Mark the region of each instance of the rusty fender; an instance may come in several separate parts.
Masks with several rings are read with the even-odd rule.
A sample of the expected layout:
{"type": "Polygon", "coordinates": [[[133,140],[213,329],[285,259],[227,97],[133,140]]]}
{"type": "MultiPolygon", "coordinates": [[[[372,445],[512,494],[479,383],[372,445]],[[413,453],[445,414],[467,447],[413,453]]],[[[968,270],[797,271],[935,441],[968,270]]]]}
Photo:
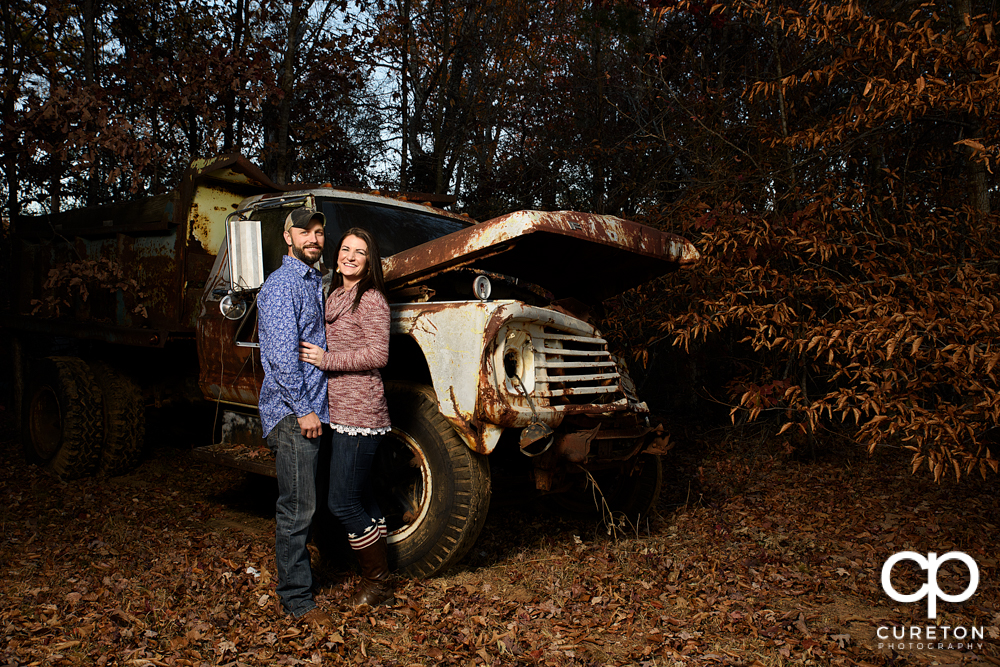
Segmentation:
{"type": "Polygon", "coordinates": [[[440,412],[454,427],[468,447],[486,455],[494,448],[503,429],[484,423],[477,418],[476,409],[484,351],[489,341],[486,337],[487,324],[498,310],[504,308],[504,302],[462,302],[391,304],[391,335],[406,334],[417,342],[428,365],[440,412]]]}
{"type": "MultiPolygon", "coordinates": [[[[448,420],[471,449],[486,455],[493,450],[504,428],[527,426],[531,421],[531,414],[522,397],[507,394],[501,387],[492,355],[496,334],[502,325],[512,320],[525,320],[544,326],[552,325],[571,328],[593,330],[589,325],[555,311],[529,306],[517,301],[462,302],[392,304],[391,333],[408,335],[418,343],[425,357],[437,396],[440,413],[448,420]]],[[[539,421],[555,429],[562,421],[563,414],[550,410],[539,410],[539,421]]]]}

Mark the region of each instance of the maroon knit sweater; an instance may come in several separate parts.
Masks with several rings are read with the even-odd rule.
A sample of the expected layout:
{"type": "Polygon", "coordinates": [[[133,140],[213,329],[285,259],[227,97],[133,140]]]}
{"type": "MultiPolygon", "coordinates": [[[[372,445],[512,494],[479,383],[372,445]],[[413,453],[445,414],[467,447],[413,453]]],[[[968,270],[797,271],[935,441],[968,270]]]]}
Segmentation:
{"type": "Polygon", "coordinates": [[[365,291],[355,312],[351,311],[357,285],[348,290],[339,287],[333,290],[327,300],[325,309],[327,349],[319,367],[328,372],[328,390],[330,409],[330,423],[334,425],[365,428],[388,428],[390,423],[381,375],[378,369],[384,367],[388,360],[390,316],[387,301],[381,293],[373,288],[365,291]]]}

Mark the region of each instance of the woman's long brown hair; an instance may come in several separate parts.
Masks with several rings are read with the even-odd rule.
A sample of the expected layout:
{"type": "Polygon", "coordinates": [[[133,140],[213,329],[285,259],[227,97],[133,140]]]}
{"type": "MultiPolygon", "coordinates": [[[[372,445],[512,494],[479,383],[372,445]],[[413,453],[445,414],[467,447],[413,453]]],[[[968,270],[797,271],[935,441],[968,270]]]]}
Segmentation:
{"type": "MultiPolygon", "coordinates": [[[[367,245],[366,266],[365,272],[358,283],[355,297],[351,309],[351,313],[356,310],[364,293],[369,289],[375,289],[385,296],[384,281],[380,254],[377,243],[371,234],[365,229],[358,227],[352,227],[340,237],[336,249],[338,256],[345,239],[349,236],[354,236],[364,241],[367,245]]],[[[332,290],[343,285],[343,276],[338,271],[334,275],[332,281],[332,290]]]]}

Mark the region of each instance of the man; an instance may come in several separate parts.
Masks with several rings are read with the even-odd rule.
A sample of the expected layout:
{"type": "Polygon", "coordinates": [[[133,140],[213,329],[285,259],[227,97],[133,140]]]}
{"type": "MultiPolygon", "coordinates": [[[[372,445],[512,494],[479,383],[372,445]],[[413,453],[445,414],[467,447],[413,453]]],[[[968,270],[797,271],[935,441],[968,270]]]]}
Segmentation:
{"type": "Polygon", "coordinates": [[[299,620],[322,626],[331,624],[330,616],[316,606],[312,592],[312,574],[307,542],[316,505],[316,478],[322,423],[330,421],[326,376],[317,366],[298,361],[299,341],[305,341],[326,348],[321,274],[314,267],[323,252],[325,218],[323,214],[306,208],[296,208],[286,217],[283,234],[288,249],[281,266],[268,277],[258,295],[260,352],[264,378],[259,399],[259,409],[264,435],[271,450],[275,453],[279,495],[276,505],[276,535],[277,591],[283,610],[299,620]]]}

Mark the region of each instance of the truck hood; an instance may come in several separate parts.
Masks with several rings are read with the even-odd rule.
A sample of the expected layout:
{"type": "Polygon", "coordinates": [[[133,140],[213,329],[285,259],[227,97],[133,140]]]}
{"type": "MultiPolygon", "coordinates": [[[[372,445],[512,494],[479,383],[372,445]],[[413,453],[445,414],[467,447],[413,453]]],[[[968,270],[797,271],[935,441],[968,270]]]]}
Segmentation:
{"type": "Polygon", "coordinates": [[[384,260],[383,266],[387,290],[401,289],[456,268],[471,268],[509,275],[547,289],[559,298],[573,297],[585,303],[597,303],[657,277],[697,262],[701,258],[695,246],[681,237],[617,217],[564,211],[550,212],[520,211],[483,222],[398,253],[384,260]]]}

